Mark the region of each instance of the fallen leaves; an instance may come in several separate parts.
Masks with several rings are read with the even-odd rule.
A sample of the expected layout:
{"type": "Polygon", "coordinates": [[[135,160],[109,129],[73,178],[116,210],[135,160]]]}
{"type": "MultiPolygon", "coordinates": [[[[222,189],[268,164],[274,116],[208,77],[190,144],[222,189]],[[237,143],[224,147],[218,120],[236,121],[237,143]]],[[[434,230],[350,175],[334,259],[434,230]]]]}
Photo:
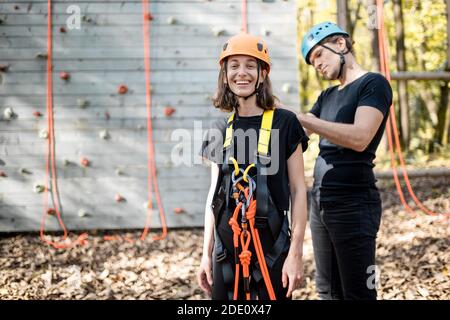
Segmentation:
{"type": "MultiPolygon", "coordinates": [[[[165,240],[153,242],[151,233],[145,241],[138,241],[133,244],[125,241],[105,241],[103,232],[90,232],[90,241],[87,245],[64,250],[57,250],[42,243],[38,234],[8,235],[0,238],[0,299],[147,299],[208,299],[196,283],[196,273],[201,259],[203,232],[200,228],[187,230],[171,230],[165,240]]],[[[391,185],[380,185],[384,211],[377,243],[377,264],[380,269],[379,299],[450,299],[450,278],[449,274],[450,250],[450,220],[418,214],[414,219],[403,209],[391,185]]],[[[448,206],[449,198],[445,177],[430,179],[414,179],[412,182],[420,199],[425,199],[425,205],[434,210],[448,206]],[[432,194],[438,194],[438,198],[430,198],[432,194]]],[[[319,299],[315,290],[314,275],[315,270],[309,226],[305,237],[304,262],[305,280],[302,287],[294,292],[293,299],[319,299]]],[[[142,231],[120,232],[121,236],[137,239],[142,231]]]]}

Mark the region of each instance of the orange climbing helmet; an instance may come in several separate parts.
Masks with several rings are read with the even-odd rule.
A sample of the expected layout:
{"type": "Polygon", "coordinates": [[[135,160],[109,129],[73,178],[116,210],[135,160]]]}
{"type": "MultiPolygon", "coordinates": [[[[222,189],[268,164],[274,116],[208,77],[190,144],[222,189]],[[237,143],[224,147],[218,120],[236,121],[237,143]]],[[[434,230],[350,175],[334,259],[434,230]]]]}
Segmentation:
{"type": "Polygon", "coordinates": [[[270,59],[267,46],[263,40],[258,37],[251,35],[247,33],[242,32],[230,38],[224,45],[221,53],[219,62],[222,67],[225,58],[234,55],[246,55],[251,56],[262,61],[266,63],[268,68],[267,71],[269,74],[270,70],[270,59]]]}

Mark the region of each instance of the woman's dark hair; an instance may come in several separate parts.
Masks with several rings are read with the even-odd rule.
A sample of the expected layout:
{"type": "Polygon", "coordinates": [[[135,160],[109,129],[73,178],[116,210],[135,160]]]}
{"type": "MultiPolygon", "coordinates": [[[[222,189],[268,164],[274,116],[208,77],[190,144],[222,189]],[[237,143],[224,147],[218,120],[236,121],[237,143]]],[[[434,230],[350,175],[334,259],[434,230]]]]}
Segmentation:
{"type": "MultiPolygon", "coordinates": [[[[227,60],[225,60],[221,67],[218,78],[218,88],[215,96],[213,99],[213,105],[221,110],[230,112],[236,110],[239,105],[238,99],[234,93],[231,90],[225,77],[226,77],[227,60]]],[[[259,86],[256,93],[256,102],[257,106],[265,110],[274,108],[274,104],[277,99],[273,94],[271,82],[268,75],[267,75],[264,80],[259,86]]],[[[260,70],[260,78],[261,76],[262,70],[267,70],[269,69],[266,63],[262,61],[257,60],[260,70]]]]}

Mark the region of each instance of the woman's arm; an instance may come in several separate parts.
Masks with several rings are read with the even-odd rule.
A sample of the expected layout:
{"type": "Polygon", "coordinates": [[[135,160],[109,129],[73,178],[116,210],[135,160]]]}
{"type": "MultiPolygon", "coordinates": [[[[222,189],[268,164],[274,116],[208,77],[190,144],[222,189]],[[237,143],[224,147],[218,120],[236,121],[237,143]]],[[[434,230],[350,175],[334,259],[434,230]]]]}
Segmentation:
{"type": "Polygon", "coordinates": [[[218,179],[219,173],[219,166],[215,163],[211,161],[211,183],[206,202],[205,209],[204,231],[203,252],[199,270],[197,274],[197,278],[199,286],[208,294],[211,295],[211,287],[213,282],[212,277],[212,257],[214,242],[214,225],[215,221],[211,206],[218,179]]]}
{"type": "Polygon", "coordinates": [[[291,244],[289,252],[283,268],[283,286],[286,287],[287,283],[289,283],[289,287],[287,295],[289,297],[294,289],[299,286],[303,278],[303,265],[302,261],[303,251],[303,243],[305,232],[307,217],[307,208],[306,185],[304,175],[304,166],[303,159],[302,146],[300,143],[295,152],[288,158],[288,173],[291,197],[291,244]]]}
{"type": "Polygon", "coordinates": [[[214,242],[214,216],[211,208],[211,204],[213,199],[218,179],[219,173],[219,166],[215,163],[211,161],[211,182],[210,187],[207,198],[205,208],[204,235],[203,252],[203,256],[211,256],[212,254],[214,242]]]}

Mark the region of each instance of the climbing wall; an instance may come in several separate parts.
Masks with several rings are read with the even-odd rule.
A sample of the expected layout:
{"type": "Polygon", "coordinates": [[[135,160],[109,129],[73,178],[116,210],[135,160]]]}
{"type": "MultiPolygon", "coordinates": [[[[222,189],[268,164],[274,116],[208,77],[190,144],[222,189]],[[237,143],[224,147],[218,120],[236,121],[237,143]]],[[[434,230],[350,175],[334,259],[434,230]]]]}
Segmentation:
{"type": "MultiPolygon", "coordinates": [[[[142,13],[141,1],[92,0],[88,1],[53,1],[53,62],[54,112],[57,174],[63,221],[69,230],[92,229],[143,228],[145,224],[147,195],[147,130],[142,13]],[[66,11],[71,4],[80,8],[80,29],[69,29],[67,22],[71,15],[66,11]]],[[[226,39],[241,29],[241,1],[161,0],[149,3],[152,16],[150,37],[153,128],[158,183],[169,227],[202,226],[210,169],[199,164],[178,165],[170,159],[173,152],[191,156],[194,163],[202,133],[194,135],[194,120],[205,129],[212,119],[225,116],[212,107],[210,100],[215,91],[218,71],[217,58],[226,39]],[[180,138],[173,139],[180,128],[193,139],[190,144],[180,147],[180,138]]],[[[47,1],[2,1],[0,8],[0,231],[20,231],[39,230],[44,207],[45,164],[48,138],[46,107],[47,1]]],[[[294,0],[248,1],[249,33],[262,35],[267,41],[273,62],[271,75],[275,94],[286,104],[298,106],[298,86],[296,40],[296,5],[294,0]]],[[[47,213],[45,230],[60,230],[55,216],[47,213]]],[[[154,209],[151,227],[160,227],[158,212],[154,209]]]]}

